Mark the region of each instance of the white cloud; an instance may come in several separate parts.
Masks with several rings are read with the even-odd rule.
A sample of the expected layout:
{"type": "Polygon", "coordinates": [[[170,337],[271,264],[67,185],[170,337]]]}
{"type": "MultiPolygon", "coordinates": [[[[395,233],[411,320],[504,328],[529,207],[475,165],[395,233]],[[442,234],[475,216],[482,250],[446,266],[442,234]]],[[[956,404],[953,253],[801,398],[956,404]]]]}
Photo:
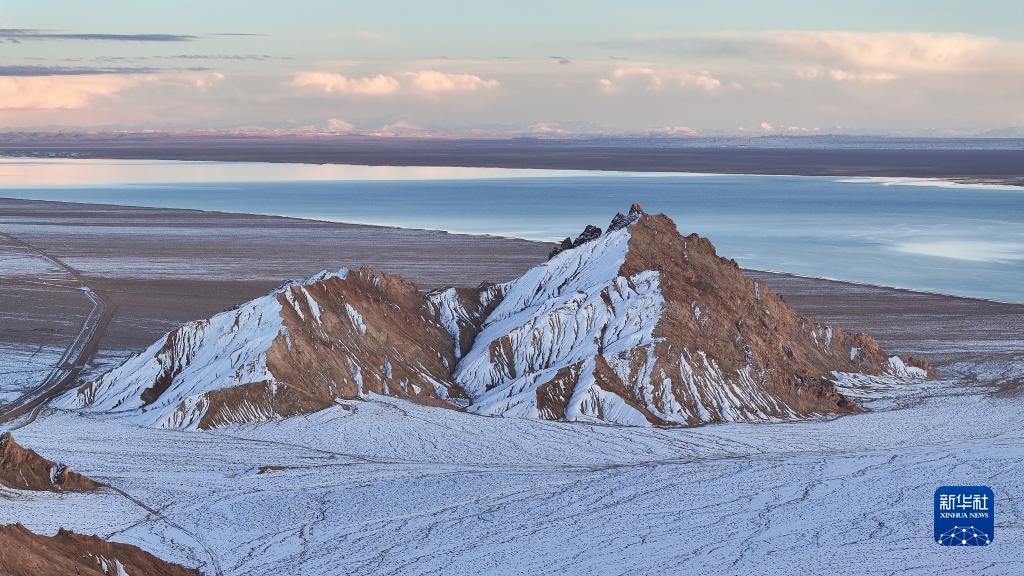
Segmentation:
{"type": "Polygon", "coordinates": [[[618,93],[631,84],[640,84],[647,92],[661,92],[667,84],[676,85],[683,88],[695,88],[709,92],[717,91],[722,85],[721,81],[705,70],[695,72],[659,69],[649,66],[636,66],[618,67],[613,70],[608,77],[599,79],[599,88],[606,93],[618,93]]]}
{"type": "Polygon", "coordinates": [[[990,52],[1000,42],[993,38],[961,34],[893,33],[873,33],[838,31],[804,32],[789,32],[764,33],[758,38],[784,53],[795,57],[833,64],[839,69],[852,68],[858,70],[938,72],[964,68],[990,52]]]}
{"type": "Polygon", "coordinates": [[[457,93],[467,93],[498,88],[500,84],[497,80],[485,79],[473,74],[448,73],[431,70],[423,70],[393,75],[380,73],[373,75],[356,77],[330,72],[305,72],[295,75],[290,82],[291,86],[307,89],[313,89],[328,93],[364,96],[386,96],[404,92],[432,96],[457,93]]]}
{"type": "Polygon", "coordinates": [[[327,93],[335,93],[347,95],[372,96],[390,95],[399,91],[400,85],[397,79],[392,76],[381,74],[358,77],[350,77],[339,73],[321,72],[302,72],[293,77],[290,83],[294,87],[315,89],[327,93]]]}
{"type": "Polygon", "coordinates": [[[600,90],[606,93],[615,93],[621,91],[621,86],[620,86],[611,80],[606,78],[602,78],[598,81],[600,90]]]}
{"type": "Polygon", "coordinates": [[[146,76],[102,75],[81,75],[79,76],[46,76],[0,77],[0,109],[78,109],[87,107],[97,98],[110,97],[148,80],[146,76]]]}
{"type": "Polygon", "coordinates": [[[696,73],[683,73],[680,79],[680,84],[685,87],[696,87],[711,92],[718,90],[721,86],[721,81],[713,76],[707,71],[700,71],[696,73]]]}
{"type": "Polygon", "coordinates": [[[643,66],[631,66],[629,67],[619,67],[613,70],[611,75],[615,80],[606,80],[609,86],[613,86],[617,90],[621,89],[621,84],[632,79],[639,79],[643,84],[645,90],[653,92],[662,90],[664,82],[661,75],[654,68],[643,66]]]}
{"type": "Polygon", "coordinates": [[[193,86],[201,90],[205,90],[213,85],[222,81],[225,79],[225,75],[219,72],[213,72],[209,73],[197,74],[190,75],[189,80],[193,86]]]}
{"type": "Polygon", "coordinates": [[[940,74],[986,70],[1020,70],[1024,57],[1024,43],[1003,41],[992,37],[957,33],[815,31],[769,31],[765,32],[731,32],[649,37],[606,43],[617,48],[663,51],[707,61],[734,61],[746,65],[750,62],[772,66],[791,66],[822,70],[818,77],[840,81],[848,80],[869,81],[886,80],[913,74],[940,74]]]}
{"type": "Polygon", "coordinates": [[[812,67],[797,70],[797,76],[804,79],[828,79],[840,82],[846,81],[867,83],[892,81],[898,78],[896,74],[885,72],[862,72],[852,71],[836,68],[830,68],[812,67]]]}
{"type": "Polygon", "coordinates": [[[448,73],[431,70],[423,70],[407,74],[416,90],[422,93],[433,95],[437,94],[474,92],[496,88],[501,85],[497,80],[485,79],[473,74],[462,74],[448,73]]]}

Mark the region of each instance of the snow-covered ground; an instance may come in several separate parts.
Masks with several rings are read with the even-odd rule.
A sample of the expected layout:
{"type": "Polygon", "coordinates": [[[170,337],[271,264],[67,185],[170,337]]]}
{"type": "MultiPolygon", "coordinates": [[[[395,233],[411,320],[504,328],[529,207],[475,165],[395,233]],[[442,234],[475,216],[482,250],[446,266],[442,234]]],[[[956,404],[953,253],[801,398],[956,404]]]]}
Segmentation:
{"type": "Polygon", "coordinates": [[[51,533],[61,526],[143,546],[162,557],[226,574],[813,574],[818,573],[1021,574],[1024,562],[1018,552],[1024,533],[1020,495],[1024,487],[1024,427],[1020,424],[1024,395],[951,381],[906,384],[891,380],[884,382],[847,381],[873,412],[830,420],[721,425],[669,430],[485,417],[376,397],[302,417],[207,432],[142,428],[114,419],[64,412],[48,413],[15,434],[20,443],[118,489],[94,494],[43,494],[0,490],[0,523],[19,521],[31,529],[51,533]],[[985,484],[996,493],[996,536],[991,546],[966,550],[938,546],[932,539],[932,500],[935,487],[946,484],[985,484]],[[260,466],[284,467],[259,474],[260,466]]]}
{"type": "Polygon", "coordinates": [[[41,383],[58,363],[66,350],[56,346],[34,345],[22,345],[11,343],[0,343],[0,404],[14,400],[22,394],[25,390],[41,383]]]}

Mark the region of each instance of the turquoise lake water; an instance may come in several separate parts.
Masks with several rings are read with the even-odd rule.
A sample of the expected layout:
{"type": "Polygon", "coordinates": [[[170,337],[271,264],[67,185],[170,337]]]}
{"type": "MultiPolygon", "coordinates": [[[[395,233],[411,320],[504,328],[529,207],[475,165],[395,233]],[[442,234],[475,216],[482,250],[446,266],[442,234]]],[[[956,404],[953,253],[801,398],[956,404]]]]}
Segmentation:
{"type": "Polygon", "coordinates": [[[934,182],[775,176],[595,173],[467,169],[380,168],[138,161],[44,161],[7,159],[0,162],[0,197],[253,213],[552,240],[575,235],[589,222],[604,227],[613,215],[637,201],[649,212],[663,212],[675,219],[682,233],[694,231],[710,238],[721,253],[746,267],[1005,301],[1024,302],[1024,189],[1005,187],[963,187],[934,182]]]}

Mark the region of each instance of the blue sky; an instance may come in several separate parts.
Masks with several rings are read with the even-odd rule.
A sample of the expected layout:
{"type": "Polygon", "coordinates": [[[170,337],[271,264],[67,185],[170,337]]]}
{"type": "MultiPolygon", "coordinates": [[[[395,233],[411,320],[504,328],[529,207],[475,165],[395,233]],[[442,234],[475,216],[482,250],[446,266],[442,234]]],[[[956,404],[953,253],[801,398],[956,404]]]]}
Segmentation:
{"type": "Polygon", "coordinates": [[[469,2],[183,1],[169,2],[0,0],[0,128],[13,129],[187,129],[253,127],[387,133],[580,133],[733,134],[851,132],[926,134],[965,134],[1024,124],[1024,1],[701,2],[657,1],[469,2]]]}

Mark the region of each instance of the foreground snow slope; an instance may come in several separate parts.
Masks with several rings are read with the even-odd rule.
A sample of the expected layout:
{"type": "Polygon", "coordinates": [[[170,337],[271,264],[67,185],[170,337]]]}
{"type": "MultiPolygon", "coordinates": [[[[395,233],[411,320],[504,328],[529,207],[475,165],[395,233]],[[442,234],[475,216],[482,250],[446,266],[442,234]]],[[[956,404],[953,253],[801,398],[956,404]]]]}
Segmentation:
{"type": "Polygon", "coordinates": [[[141,546],[166,559],[229,575],[300,574],[653,574],[856,574],[876,572],[908,574],[1021,574],[1024,566],[1016,545],[1024,536],[1024,511],[1017,496],[1024,488],[1024,430],[1020,425],[1024,397],[951,381],[909,381],[896,378],[846,380],[842,391],[863,399],[870,412],[824,421],[719,425],[685,429],[615,427],[478,416],[378,396],[286,420],[199,432],[135,427],[113,420],[69,412],[47,414],[18,432],[20,441],[122,491],[75,495],[0,491],[0,523],[19,521],[34,531],[51,534],[60,526],[141,546]],[[987,484],[995,489],[998,529],[993,546],[968,551],[940,548],[931,540],[932,493],[942,484],[987,484]]]}

